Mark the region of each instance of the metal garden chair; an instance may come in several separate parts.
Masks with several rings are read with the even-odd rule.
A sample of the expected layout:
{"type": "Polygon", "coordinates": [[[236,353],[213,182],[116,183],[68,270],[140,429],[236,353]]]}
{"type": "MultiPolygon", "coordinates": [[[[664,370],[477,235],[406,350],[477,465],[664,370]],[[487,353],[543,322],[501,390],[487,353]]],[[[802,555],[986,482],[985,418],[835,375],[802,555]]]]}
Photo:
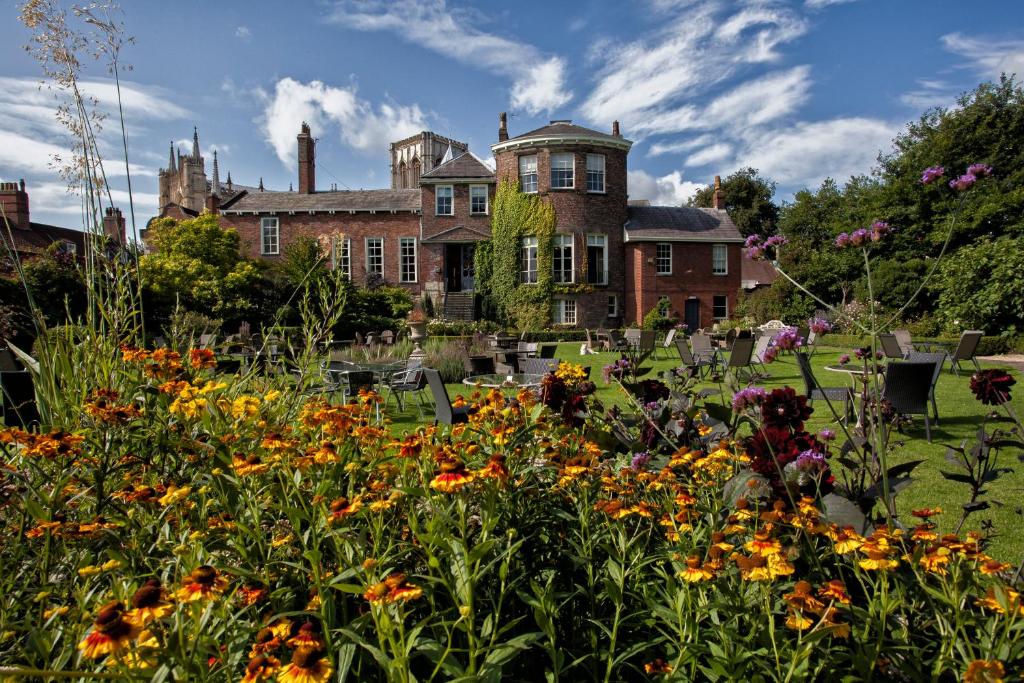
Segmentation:
{"type": "Polygon", "coordinates": [[[888,402],[896,413],[906,415],[924,415],[927,442],[931,443],[931,437],[929,411],[930,394],[935,370],[935,363],[927,362],[911,362],[906,361],[889,363],[886,368],[884,388],[882,394],[883,400],[888,402]]]}

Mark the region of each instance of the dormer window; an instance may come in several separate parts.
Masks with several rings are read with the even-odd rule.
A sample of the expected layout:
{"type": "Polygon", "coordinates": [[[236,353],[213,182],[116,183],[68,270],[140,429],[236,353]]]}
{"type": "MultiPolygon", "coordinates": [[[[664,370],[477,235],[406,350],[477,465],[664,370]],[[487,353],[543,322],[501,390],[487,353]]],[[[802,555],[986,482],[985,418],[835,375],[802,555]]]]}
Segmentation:
{"type": "Polygon", "coordinates": [[[450,185],[438,185],[435,191],[436,209],[435,213],[440,216],[445,215],[453,215],[453,187],[450,185]]]}

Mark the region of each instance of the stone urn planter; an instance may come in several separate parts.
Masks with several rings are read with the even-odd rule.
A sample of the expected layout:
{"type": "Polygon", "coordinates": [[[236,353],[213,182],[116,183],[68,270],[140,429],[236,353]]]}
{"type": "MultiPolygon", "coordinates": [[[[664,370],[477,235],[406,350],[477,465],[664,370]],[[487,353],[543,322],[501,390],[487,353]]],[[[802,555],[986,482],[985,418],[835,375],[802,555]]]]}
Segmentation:
{"type": "Polygon", "coordinates": [[[423,312],[418,309],[414,309],[410,314],[407,320],[407,324],[414,347],[411,357],[416,358],[423,358],[425,355],[421,345],[423,341],[427,338],[427,320],[423,312]]]}

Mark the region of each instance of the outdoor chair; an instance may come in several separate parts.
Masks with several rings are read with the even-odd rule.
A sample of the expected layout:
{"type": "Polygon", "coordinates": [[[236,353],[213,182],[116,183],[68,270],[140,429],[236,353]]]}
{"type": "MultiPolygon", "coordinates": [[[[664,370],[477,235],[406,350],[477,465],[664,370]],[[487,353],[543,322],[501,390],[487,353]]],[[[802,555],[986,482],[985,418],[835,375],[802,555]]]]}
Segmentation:
{"type": "Polygon", "coordinates": [[[653,354],[656,348],[656,338],[657,332],[653,330],[641,330],[636,343],[636,347],[640,354],[640,358],[644,359],[653,354]]]}
{"type": "Polygon", "coordinates": [[[607,334],[608,338],[607,346],[607,350],[612,351],[620,350],[629,346],[629,343],[626,338],[619,330],[608,330],[607,334]]]}
{"type": "Polygon", "coordinates": [[[769,334],[762,334],[755,341],[752,357],[752,363],[758,365],[761,369],[762,376],[766,378],[771,376],[767,370],[764,359],[773,337],[769,334]]]}
{"type": "Polygon", "coordinates": [[[691,368],[695,368],[700,376],[703,376],[705,369],[710,366],[710,362],[706,360],[696,359],[692,353],[687,340],[683,339],[675,340],[675,346],[683,367],[691,368]]]}
{"type": "Polygon", "coordinates": [[[704,333],[692,335],[690,340],[692,345],[693,356],[699,360],[703,360],[707,361],[713,373],[717,369],[718,359],[718,352],[714,345],[711,337],[704,333]]]}
{"type": "Polygon", "coordinates": [[[531,358],[536,357],[538,350],[538,343],[520,341],[517,345],[517,351],[521,356],[531,358]]]}
{"type": "Polygon", "coordinates": [[[902,359],[906,358],[906,354],[894,334],[888,333],[882,333],[878,335],[884,356],[890,359],[902,359]]]}
{"type": "Polygon", "coordinates": [[[355,343],[358,346],[363,346],[365,342],[362,334],[358,331],[354,333],[355,343]]]}
{"type": "Polygon", "coordinates": [[[745,368],[748,372],[748,379],[753,377],[753,370],[751,365],[755,342],[751,337],[745,338],[737,338],[733,341],[729,357],[726,366],[727,371],[732,370],[738,378],[741,370],[745,368]]]}
{"type": "Polygon", "coordinates": [[[402,394],[411,394],[417,398],[417,406],[422,419],[424,403],[421,393],[426,386],[426,380],[423,373],[422,362],[419,358],[408,360],[405,369],[395,372],[384,382],[383,387],[385,394],[385,407],[390,396],[394,395],[399,411],[403,410],[402,394]]]}
{"type": "Polygon", "coordinates": [[[638,347],[640,342],[642,331],[639,329],[632,328],[625,330],[624,337],[627,345],[632,348],[638,347]]]}
{"type": "Polygon", "coordinates": [[[464,366],[469,376],[488,374],[495,374],[496,370],[495,365],[495,361],[493,356],[467,356],[464,359],[464,366]]]}
{"type": "Polygon", "coordinates": [[[915,351],[915,347],[912,341],[911,333],[905,329],[897,329],[892,331],[893,336],[895,337],[900,347],[903,351],[904,357],[906,357],[910,354],[915,351]]]}
{"type": "Polygon", "coordinates": [[[199,344],[200,348],[205,349],[209,349],[213,347],[216,341],[216,334],[201,334],[199,338],[199,344]]]}
{"type": "Polygon", "coordinates": [[[842,402],[843,406],[842,420],[849,420],[854,399],[853,389],[849,387],[824,387],[819,384],[813,373],[810,362],[810,358],[804,353],[798,352],[795,354],[800,372],[805,385],[805,394],[813,407],[813,400],[824,400],[830,404],[834,402],[842,402]]]}
{"type": "Polygon", "coordinates": [[[930,399],[932,406],[936,424],[939,424],[939,418],[935,393],[937,383],[941,373],[943,366],[948,355],[946,352],[910,352],[907,357],[907,361],[912,362],[917,362],[932,363],[935,367],[929,391],[930,399]]]}
{"type": "Polygon", "coordinates": [[[17,426],[27,429],[32,425],[38,423],[40,418],[37,406],[32,375],[28,370],[9,372],[0,372],[0,405],[2,409],[3,423],[9,427],[17,426]]]}
{"type": "Polygon", "coordinates": [[[559,359],[531,358],[520,359],[519,368],[521,373],[533,375],[544,375],[557,369],[560,363],[559,359]]]}
{"type": "Polygon", "coordinates": [[[671,358],[671,352],[677,332],[677,328],[672,328],[666,333],[665,337],[660,346],[656,348],[655,356],[658,357],[671,358]]]}
{"type": "Polygon", "coordinates": [[[557,351],[557,344],[547,344],[539,346],[538,351],[538,358],[545,359],[550,359],[554,358],[557,351]]]}
{"type": "Polygon", "coordinates": [[[384,330],[380,336],[381,340],[384,345],[390,345],[394,344],[395,340],[395,333],[390,330],[384,330]]]}
{"type": "Polygon", "coordinates": [[[809,326],[799,326],[797,329],[797,336],[801,343],[805,345],[808,343],[810,332],[809,326]]]}
{"type": "Polygon", "coordinates": [[[888,402],[894,412],[903,415],[924,415],[927,442],[931,443],[931,437],[929,411],[929,402],[935,367],[934,363],[905,362],[894,362],[887,365],[885,375],[885,382],[882,394],[882,400],[888,402]]]}
{"type": "Polygon", "coordinates": [[[972,362],[977,370],[982,370],[975,356],[979,345],[984,333],[977,330],[971,330],[962,332],[958,345],[950,355],[951,369],[959,377],[959,363],[968,361],[972,362]]]}
{"type": "Polygon", "coordinates": [[[466,423],[471,410],[471,406],[453,407],[446,388],[437,370],[424,367],[422,371],[430,390],[435,404],[435,416],[436,422],[450,425],[458,423],[466,423]]]}

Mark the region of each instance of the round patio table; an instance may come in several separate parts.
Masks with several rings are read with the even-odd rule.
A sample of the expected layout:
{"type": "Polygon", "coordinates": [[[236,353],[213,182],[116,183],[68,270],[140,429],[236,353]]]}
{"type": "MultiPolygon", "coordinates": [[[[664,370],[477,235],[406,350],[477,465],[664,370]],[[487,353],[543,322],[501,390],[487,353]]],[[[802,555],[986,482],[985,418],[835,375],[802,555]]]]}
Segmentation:
{"type": "MultiPolygon", "coordinates": [[[[824,366],[825,370],[848,374],[852,383],[855,398],[858,390],[857,383],[861,383],[859,399],[859,409],[855,406],[855,411],[857,418],[856,427],[861,430],[864,425],[864,414],[866,409],[867,397],[867,382],[871,371],[865,369],[862,364],[851,364],[845,365],[828,365],[824,366]]],[[[882,370],[880,366],[875,366],[875,374],[882,374],[882,370]]]]}
{"type": "Polygon", "coordinates": [[[519,389],[539,386],[543,376],[535,374],[515,373],[513,374],[490,374],[478,375],[465,378],[462,383],[468,386],[478,386],[487,388],[506,389],[519,389]]]}

